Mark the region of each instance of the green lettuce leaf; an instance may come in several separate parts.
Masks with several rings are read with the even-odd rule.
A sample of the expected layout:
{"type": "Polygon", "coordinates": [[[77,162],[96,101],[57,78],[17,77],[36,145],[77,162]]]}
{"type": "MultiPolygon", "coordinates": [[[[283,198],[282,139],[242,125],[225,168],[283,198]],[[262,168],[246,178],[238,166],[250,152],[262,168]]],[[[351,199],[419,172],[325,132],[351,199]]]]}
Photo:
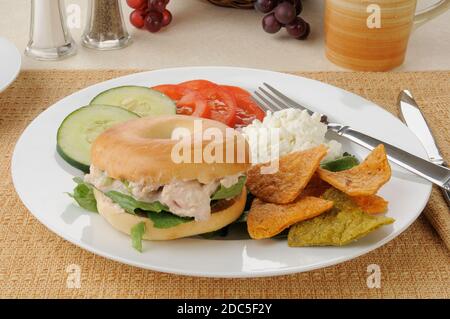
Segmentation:
{"type": "Polygon", "coordinates": [[[114,202],[117,203],[120,207],[127,211],[128,213],[135,214],[137,210],[147,211],[159,213],[163,211],[168,211],[168,207],[157,201],[152,203],[138,201],[131,197],[122,193],[114,191],[110,191],[104,194],[114,202]]]}
{"type": "Polygon", "coordinates": [[[68,195],[74,199],[79,205],[81,207],[89,211],[98,213],[97,207],[97,203],[94,195],[93,188],[89,183],[85,183],[83,179],[79,177],[75,177],[73,180],[78,184],[74,189],[73,194],[68,193],[68,195]]]}
{"type": "Polygon", "coordinates": [[[337,172],[350,169],[355,166],[359,165],[359,160],[354,156],[344,152],[344,156],[341,157],[334,160],[328,161],[321,164],[322,168],[330,171],[337,172]]]}
{"type": "Polygon", "coordinates": [[[152,203],[142,202],[136,200],[130,196],[115,191],[111,191],[104,194],[116,203],[122,208],[129,213],[134,214],[138,213],[142,213],[146,214],[148,218],[152,220],[155,228],[160,228],[164,229],[174,227],[180,224],[188,222],[194,219],[192,218],[186,218],[177,216],[169,212],[169,208],[161,203],[157,201],[152,203]]]}
{"type": "Polygon", "coordinates": [[[181,224],[189,222],[193,220],[193,218],[183,217],[178,216],[173,214],[172,213],[163,211],[159,212],[155,212],[149,211],[150,212],[146,212],[149,219],[150,218],[151,219],[155,228],[167,229],[168,228],[174,227],[181,224]]]}
{"type": "Polygon", "coordinates": [[[211,198],[212,200],[216,200],[227,199],[235,197],[241,194],[241,193],[246,181],[246,176],[241,176],[236,184],[228,188],[227,188],[222,185],[220,185],[219,189],[213,194],[211,198]]]}
{"type": "Polygon", "coordinates": [[[131,232],[130,233],[132,241],[132,247],[136,249],[137,251],[142,252],[142,239],[145,232],[145,224],[144,222],[140,222],[131,228],[131,232]]]}

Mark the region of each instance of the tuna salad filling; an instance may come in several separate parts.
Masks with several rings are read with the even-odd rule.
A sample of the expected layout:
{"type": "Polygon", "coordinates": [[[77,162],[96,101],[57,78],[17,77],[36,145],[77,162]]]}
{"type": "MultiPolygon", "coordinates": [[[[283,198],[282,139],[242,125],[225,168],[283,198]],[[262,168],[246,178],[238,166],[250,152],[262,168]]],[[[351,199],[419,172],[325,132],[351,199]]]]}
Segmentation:
{"type": "Polygon", "coordinates": [[[179,180],[175,180],[168,184],[162,185],[152,184],[114,179],[109,177],[107,173],[91,165],[89,174],[85,175],[84,181],[90,184],[107,195],[112,192],[131,197],[135,200],[145,203],[157,203],[173,214],[182,217],[188,217],[193,218],[197,221],[207,220],[211,215],[211,202],[216,200],[227,199],[231,199],[241,194],[245,179],[242,173],[222,178],[207,184],[203,184],[196,180],[183,181],[179,180]]]}

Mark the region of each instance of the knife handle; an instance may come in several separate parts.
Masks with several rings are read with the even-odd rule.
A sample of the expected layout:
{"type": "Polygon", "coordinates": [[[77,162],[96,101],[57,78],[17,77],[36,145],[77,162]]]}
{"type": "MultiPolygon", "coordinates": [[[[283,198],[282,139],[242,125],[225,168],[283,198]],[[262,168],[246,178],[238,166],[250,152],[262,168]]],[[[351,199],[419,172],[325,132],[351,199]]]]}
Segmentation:
{"type": "Polygon", "coordinates": [[[387,155],[390,160],[409,171],[431,182],[448,191],[450,191],[450,169],[439,165],[434,164],[428,161],[389,144],[355,130],[348,126],[333,123],[329,123],[328,128],[340,135],[370,150],[372,150],[380,144],[384,144],[387,155]]]}
{"type": "MultiPolygon", "coordinates": [[[[442,193],[445,200],[448,206],[449,208],[450,206],[450,191],[446,189],[442,189],[442,193]]],[[[443,166],[448,168],[447,164],[445,163],[440,166],[443,166]]]]}
{"type": "Polygon", "coordinates": [[[442,189],[442,192],[445,200],[448,206],[450,207],[450,191],[445,189],[442,189]]]}

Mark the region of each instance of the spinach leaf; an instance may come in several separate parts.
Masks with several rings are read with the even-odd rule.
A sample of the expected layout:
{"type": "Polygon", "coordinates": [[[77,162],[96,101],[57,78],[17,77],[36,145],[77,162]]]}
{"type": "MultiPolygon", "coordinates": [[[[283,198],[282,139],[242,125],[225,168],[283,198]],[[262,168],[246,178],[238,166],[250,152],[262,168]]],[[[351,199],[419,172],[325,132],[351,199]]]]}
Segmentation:
{"type": "Polygon", "coordinates": [[[131,228],[130,234],[132,241],[132,247],[136,249],[137,251],[142,252],[142,242],[143,236],[145,232],[145,224],[144,222],[140,222],[131,228]]]}
{"type": "Polygon", "coordinates": [[[155,228],[165,229],[177,226],[178,225],[189,222],[195,219],[187,217],[181,217],[173,214],[169,212],[162,211],[160,212],[146,212],[149,219],[150,218],[151,219],[155,228]]]}
{"type": "Polygon", "coordinates": [[[81,207],[89,211],[98,213],[97,207],[97,203],[95,198],[93,190],[93,186],[87,183],[85,183],[83,179],[79,177],[75,177],[73,180],[78,184],[74,189],[73,194],[68,193],[68,195],[74,199],[79,205],[81,207]]]}
{"type": "Polygon", "coordinates": [[[211,198],[212,200],[216,200],[227,199],[235,197],[241,194],[241,193],[246,181],[246,176],[241,176],[236,184],[228,188],[227,188],[222,185],[220,185],[219,189],[213,194],[211,198]]]}
{"type": "Polygon", "coordinates": [[[136,200],[132,197],[116,191],[110,191],[104,194],[114,202],[118,204],[118,205],[129,213],[136,214],[136,210],[140,210],[147,211],[156,212],[158,213],[164,211],[168,211],[168,207],[157,201],[152,203],[149,203],[136,200]]]}
{"type": "Polygon", "coordinates": [[[347,153],[346,153],[341,157],[321,164],[321,167],[327,170],[335,172],[346,170],[347,170],[355,166],[359,165],[359,160],[354,156],[347,153]]]}

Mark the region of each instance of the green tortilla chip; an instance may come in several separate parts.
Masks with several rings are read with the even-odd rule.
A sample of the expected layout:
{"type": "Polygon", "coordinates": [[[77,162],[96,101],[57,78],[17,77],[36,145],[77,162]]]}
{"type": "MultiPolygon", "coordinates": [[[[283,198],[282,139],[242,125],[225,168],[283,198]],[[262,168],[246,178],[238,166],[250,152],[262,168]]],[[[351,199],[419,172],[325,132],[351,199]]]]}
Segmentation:
{"type": "Polygon", "coordinates": [[[393,223],[394,219],[383,216],[375,216],[364,213],[345,193],[333,188],[328,190],[323,194],[322,198],[334,202],[334,207],[330,211],[311,219],[300,222],[291,227],[288,236],[288,244],[292,247],[321,246],[342,246],[362,237],[382,226],[393,223]]]}

